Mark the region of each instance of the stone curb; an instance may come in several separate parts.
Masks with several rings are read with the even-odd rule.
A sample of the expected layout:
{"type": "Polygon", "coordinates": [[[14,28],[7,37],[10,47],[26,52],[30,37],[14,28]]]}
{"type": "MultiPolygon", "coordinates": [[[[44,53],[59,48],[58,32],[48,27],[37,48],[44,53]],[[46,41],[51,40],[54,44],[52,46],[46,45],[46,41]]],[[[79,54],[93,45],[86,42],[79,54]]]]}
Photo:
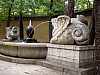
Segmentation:
{"type": "Polygon", "coordinates": [[[0,55],[0,60],[4,60],[4,61],[16,63],[25,64],[36,64],[41,61],[44,61],[46,59],[28,59],[22,58],[12,57],[1,54],[0,55]]]}

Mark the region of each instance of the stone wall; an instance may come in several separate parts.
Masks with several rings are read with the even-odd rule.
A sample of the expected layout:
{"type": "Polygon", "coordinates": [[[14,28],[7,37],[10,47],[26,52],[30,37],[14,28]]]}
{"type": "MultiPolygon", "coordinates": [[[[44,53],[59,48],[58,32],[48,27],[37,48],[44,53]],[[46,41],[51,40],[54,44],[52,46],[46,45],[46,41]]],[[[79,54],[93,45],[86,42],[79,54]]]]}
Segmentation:
{"type": "Polygon", "coordinates": [[[5,26],[6,22],[2,22],[4,23],[0,22],[0,40],[5,38],[5,26]]]}

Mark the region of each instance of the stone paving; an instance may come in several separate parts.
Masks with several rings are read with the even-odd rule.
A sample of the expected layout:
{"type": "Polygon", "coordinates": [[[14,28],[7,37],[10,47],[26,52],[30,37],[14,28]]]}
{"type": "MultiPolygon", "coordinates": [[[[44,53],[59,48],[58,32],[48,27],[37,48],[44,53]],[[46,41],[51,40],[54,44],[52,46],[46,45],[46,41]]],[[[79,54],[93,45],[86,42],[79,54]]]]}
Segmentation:
{"type": "Polygon", "coordinates": [[[21,64],[8,62],[0,60],[0,75],[63,75],[62,72],[57,71],[44,67],[40,66],[40,65],[26,64],[21,64]]]}

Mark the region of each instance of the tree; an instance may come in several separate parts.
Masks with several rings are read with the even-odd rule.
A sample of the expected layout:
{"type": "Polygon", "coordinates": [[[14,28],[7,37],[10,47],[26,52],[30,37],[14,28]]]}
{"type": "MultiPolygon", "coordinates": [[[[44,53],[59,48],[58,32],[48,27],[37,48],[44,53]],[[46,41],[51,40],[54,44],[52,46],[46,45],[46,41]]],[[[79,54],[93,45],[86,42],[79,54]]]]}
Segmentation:
{"type": "Polygon", "coordinates": [[[52,9],[51,9],[55,16],[56,15],[63,14],[64,12],[64,0],[53,0],[52,7],[52,9]]]}
{"type": "Polygon", "coordinates": [[[12,1],[10,0],[0,0],[0,20],[5,20],[6,19],[7,21],[7,18],[9,14],[8,15],[9,11],[10,6],[11,8],[12,1]]]}
{"type": "MultiPolygon", "coordinates": [[[[9,19],[8,16],[8,15],[13,16],[19,16],[20,14],[20,9],[21,7],[23,16],[32,16],[36,15],[34,16],[39,15],[45,15],[43,16],[51,15],[55,15],[61,13],[63,13],[64,9],[63,11],[64,7],[64,0],[22,0],[22,6],[20,6],[21,4],[20,0],[14,0],[14,3],[13,0],[0,0],[0,20],[5,20],[9,19]],[[52,6],[52,10],[50,7],[52,6]],[[51,4],[52,2],[52,5],[51,4]]],[[[8,22],[8,27],[9,25],[9,20],[8,22]]]]}
{"type": "Polygon", "coordinates": [[[14,0],[11,0],[11,4],[8,11],[8,16],[7,25],[5,26],[9,27],[10,25],[10,19],[12,6],[14,2],[14,0]]]}
{"type": "Polygon", "coordinates": [[[95,0],[75,0],[75,10],[81,11],[85,9],[88,9],[93,8],[93,1],[95,0]]]}
{"type": "Polygon", "coordinates": [[[20,7],[19,13],[20,17],[19,18],[19,30],[20,40],[23,40],[24,39],[24,35],[23,26],[23,21],[22,12],[23,8],[21,7],[23,7],[23,3],[22,0],[20,0],[20,4],[19,9],[20,7]]]}
{"type": "Polygon", "coordinates": [[[66,15],[67,15],[71,17],[75,17],[74,11],[75,1],[73,0],[65,0],[65,9],[66,13],[65,11],[66,15]]]}

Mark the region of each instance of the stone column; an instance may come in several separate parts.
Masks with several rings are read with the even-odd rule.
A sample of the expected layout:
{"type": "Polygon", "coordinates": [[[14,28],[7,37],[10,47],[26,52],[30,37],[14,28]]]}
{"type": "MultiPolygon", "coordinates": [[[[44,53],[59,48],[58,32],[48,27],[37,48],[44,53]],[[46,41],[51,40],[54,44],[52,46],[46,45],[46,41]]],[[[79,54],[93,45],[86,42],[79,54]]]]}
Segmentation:
{"type": "Polygon", "coordinates": [[[94,3],[94,10],[95,24],[95,41],[96,51],[95,52],[96,62],[98,75],[100,74],[100,0],[95,0],[94,3]]]}
{"type": "Polygon", "coordinates": [[[95,17],[95,43],[96,47],[98,45],[100,45],[100,0],[95,0],[94,4],[96,5],[94,5],[95,9],[94,7],[95,17]]]}

